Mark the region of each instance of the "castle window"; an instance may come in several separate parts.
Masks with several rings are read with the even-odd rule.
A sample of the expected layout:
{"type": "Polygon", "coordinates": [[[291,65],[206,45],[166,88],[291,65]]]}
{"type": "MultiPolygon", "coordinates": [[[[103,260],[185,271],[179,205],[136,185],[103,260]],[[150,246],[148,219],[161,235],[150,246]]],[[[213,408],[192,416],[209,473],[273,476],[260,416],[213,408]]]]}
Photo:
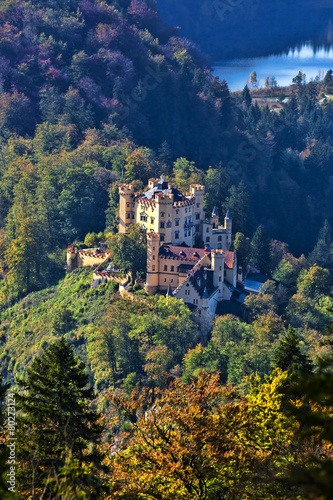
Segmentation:
{"type": "Polygon", "coordinates": [[[153,247],[153,251],[155,251],[155,247],[153,247]]]}
{"type": "Polygon", "coordinates": [[[174,266],[171,266],[171,272],[174,272],[174,266]]]}
{"type": "Polygon", "coordinates": [[[127,208],[131,207],[130,206],[130,203],[127,203],[127,208]]]}
{"type": "Polygon", "coordinates": [[[147,215],[145,213],[141,213],[140,216],[140,220],[144,222],[147,222],[147,215]]]}
{"type": "Polygon", "coordinates": [[[164,265],[164,271],[167,271],[167,265],[164,265]]]}
{"type": "Polygon", "coordinates": [[[191,223],[191,217],[189,217],[189,223],[191,223]]]}
{"type": "Polygon", "coordinates": [[[176,213],[178,216],[179,213],[179,209],[176,209],[176,213]]]}
{"type": "Polygon", "coordinates": [[[220,272],[222,270],[222,266],[220,266],[219,268],[220,272]]]}
{"type": "Polygon", "coordinates": [[[188,209],[186,207],[185,209],[185,213],[187,213],[188,209]]]}
{"type": "Polygon", "coordinates": [[[135,214],[133,212],[132,214],[132,219],[136,218],[135,217],[135,214]]]}
{"type": "Polygon", "coordinates": [[[187,231],[185,228],[184,232],[184,236],[187,237],[187,231]]]}
{"type": "Polygon", "coordinates": [[[155,271],[155,265],[152,266],[152,271],[155,271]]]}
{"type": "Polygon", "coordinates": [[[206,237],[206,241],[207,243],[210,242],[210,237],[206,237]]]}
{"type": "Polygon", "coordinates": [[[179,231],[176,231],[175,234],[175,239],[179,239],[179,231]]]}
{"type": "Polygon", "coordinates": [[[198,204],[197,202],[197,208],[201,207],[200,206],[199,202],[198,204]]]}
{"type": "Polygon", "coordinates": [[[165,277],[164,282],[166,282],[167,281],[165,277]]]}
{"type": "Polygon", "coordinates": [[[179,226],[179,219],[176,219],[175,222],[175,226],[179,226]]]}
{"type": "Polygon", "coordinates": [[[209,233],[209,227],[206,228],[206,233],[209,233]]]}
{"type": "Polygon", "coordinates": [[[126,218],[129,219],[130,219],[131,215],[130,213],[126,213],[126,218]]]}
{"type": "Polygon", "coordinates": [[[152,258],[153,258],[154,261],[155,259],[155,255],[154,254],[152,258]]]}
{"type": "Polygon", "coordinates": [[[168,228],[171,228],[172,225],[170,220],[169,222],[168,220],[167,225],[166,227],[168,228]]]}
{"type": "Polygon", "coordinates": [[[218,249],[222,249],[222,244],[220,243],[218,243],[218,249]]]}
{"type": "Polygon", "coordinates": [[[133,208],[135,208],[135,204],[133,202],[132,207],[133,208]]]}
{"type": "Polygon", "coordinates": [[[165,216],[165,213],[163,212],[161,212],[160,216],[163,217],[165,216]]]}
{"type": "Polygon", "coordinates": [[[219,282],[223,281],[222,280],[221,275],[219,278],[219,282]]]}
{"type": "Polygon", "coordinates": [[[163,242],[165,237],[165,236],[162,232],[160,235],[160,241],[163,242]]]}
{"type": "Polygon", "coordinates": [[[151,217],[151,224],[154,224],[154,219],[155,221],[154,217],[151,217]]]}
{"type": "Polygon", "coordinates": [[[188,229],[188,236],[191,236],[191,229],[188,229]]]}
{"type": "Polygon", "coordinates": [[[200,220],[200,213],[197,213],[196,216],[196,220],[200,220]]]}
{"type": "Polygon", "coordinates": [[[222,236],[218,236],[218,241],[222,241],[222,236]]]}
{"type": "Polygon", "coordinates": [[[173,279],[171,279],[171,283],[173,283],[173,279]]]}
{"type": "Polygon", "coordinates": [[[189,209],[189,212],[191,212],[191,206],[189,209]]]}
{"type": "Polygon", "coordinates": [[[164,222],[160,222],[160,228],[164,228],[165,227],[165,223],[164,222]]]}

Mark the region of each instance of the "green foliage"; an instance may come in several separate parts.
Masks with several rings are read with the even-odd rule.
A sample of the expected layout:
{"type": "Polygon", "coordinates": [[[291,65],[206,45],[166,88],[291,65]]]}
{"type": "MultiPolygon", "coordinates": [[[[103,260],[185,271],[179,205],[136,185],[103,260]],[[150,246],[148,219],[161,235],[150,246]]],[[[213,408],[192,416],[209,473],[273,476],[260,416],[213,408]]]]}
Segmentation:
{"type": "Polygon", "coordinates": [[[116,266],[125,272],[131,272],[133,278],[137,277],[137,273],[142,273],[146,271],[147,253],[147,244],[145,232],[141,230],[138,224],[130,226],[127,234],[121,234],[109,235],[107,242],[114,262],[116,266]]]}
{"type": "Polygon", "coordinates": [[[279,368],[286,372],[287,370],[290,375],[298,375],[301,373],[311,372],[312,367],[306,355],[303,354],[299,345],[300,343],[300,338],[295,329],[290,328],[285,335],[280,341],[275,351],[272,363],[273,368],[279,368]]]}
{"type": "Polygon", "coordinates": [[[250,263],[258,268],[261,272],[265,273],[269,273],[271,269],[271,255],[270,240],[263,226],[261,224],[257,229],[252,239],[251,244],[250,263]]]}
{"type": "Polygon", "coordinates": [[[250,239],[246,237],[243,233],[237,232],[234,239],[233,246],[235,251],[237,255],[237,261],[239,266],[242,266],[243,272],[245,274],[247,270],[248,263],[250,256],[251,248],[250,239]]]}
{"type": "MultiPolygon", "coordinates": [[[[95,397],[92,389],[88,386],[89,378],[85,371],[85,365],[76,359],[70,345],[63,337],[46,348],[40,357],[35,358],[27,370],[26,377],[18,380],[20,391],[16,396],[20,413],[18,436],[20,436],[18,451],[18,459],[22,465],[19,474],[19,487],[22,492],[28,487],[33,495],[35,491],[50,491],[50,480],[62,474],[71,456],[76,459],[79,465],[86,463],[96,463],[98,456],[94,448],[100,440],[102,428],[97,422],[98,416],[96,412],[90,408],[90,403],[95,397]]],[[[63,480],[57,487],[57,494],[63,486],[63,480]]],[[[71,479],[66,479],[67,486],[71,479]]]]}
{"type": "Polygon", "coordinates": [[[308,299],[317,300],[322,297],[330,294],[331,290],[331,280],[330,276],[329,271],[318,266],[314,265],[309,270],[305,270],[301,271],[298,279],[297,284],[298,293],[308,299]]]}

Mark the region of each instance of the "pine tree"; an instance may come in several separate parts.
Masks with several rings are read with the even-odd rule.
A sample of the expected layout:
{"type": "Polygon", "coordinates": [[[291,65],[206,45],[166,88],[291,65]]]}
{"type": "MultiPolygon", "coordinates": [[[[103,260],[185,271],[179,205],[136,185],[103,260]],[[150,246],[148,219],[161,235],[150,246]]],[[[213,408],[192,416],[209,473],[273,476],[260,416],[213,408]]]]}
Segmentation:
{"type": "Polygon", "coordinates": [[[333,404],[333,322],[325,330],[326,339],[321,344],[330,347],[330,352],[317,360],[318,368],[316,372],[304,376],[291,387],[290,394],[294,397],[302,398],[303,406],[291,406],[289,410],[299,423],[298,434],[301,442],[313,442],[316,446],[315,454],[310,456],[306,464],[296,470],[291,470],[292,480],[303,487],[305,494],[305,498],[319,498],[323,500],[332,500],[332,488],[333,466],[332,454],[333,432],[332,410],[333,404]]]}
{"type": "Polygon", "coordinates": [[[242,92],[242,102],[246,103],[245,104],[246,108],[249,108],[252,102],[251,94],[250,93],[249,89],[247,85],[246,84],[242,92]]]}
{"type": "Polygon", "coordinates": [[[96,449],[103,428],[98,423],[98,415],[90,406],[90,401],[94,399],[94,394],[92,389],[88,387],[88,375],[84,372],[85,365],[76,359],[71,347],[63,337],[46,348],[40,357],[36,357],[27,370],[26,378],[18,381],[21,391],[17,394],[18,408],[20,415],[17,436],[20,444],[18,448],[18,459],[21,465],[18,480],[21,491],[25,491],[33,498],[38,498],[42,491],[46,492],[47,498],[58,498],[57,493],[52,496],[54,485],[58,480],[69,458],[77,460],[80,465],[91,464],[98,465],[100,457],[96,449]]]}
{"type": "Polygon", "coordinates": [[[255,233],[251,242],[251,254],[250,263],[258,268],[261,272],[265,273],[269,273],[271,268],[271,255],[270,240],[263,226],[261,224],[257,229],[255,233]]]}
{"type": "Polygon", "coordinates": [[[272,366],[275,368],[280,368],[284,371],[288,371],[289,374],[306,373],[311,373],[312,369],[312,365],[306,355],[302,353],[299,346],[300,338],[295,329],[290,328],[285,335],[280,341],[275,352],[272,362],[272,366]]]}

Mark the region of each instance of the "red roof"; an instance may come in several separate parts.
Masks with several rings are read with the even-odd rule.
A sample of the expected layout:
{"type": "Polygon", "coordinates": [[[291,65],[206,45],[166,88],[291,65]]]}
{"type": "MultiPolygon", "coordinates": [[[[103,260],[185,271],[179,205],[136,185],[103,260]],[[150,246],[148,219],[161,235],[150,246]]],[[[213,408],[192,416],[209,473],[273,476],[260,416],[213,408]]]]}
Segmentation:
{"type": "Polygon", "coordinates": [[[163,245],[160,249],[160,258],[171,259],[176,260],[197,262],[203,257],[210,254],[210,251],[202,249],[191,248],[185,247],[179,247],[175,246],[163,245]]]}
{"type": "Polygon", "coordinates": [[[233,268],[234,258],[234,252],[224,251],[225,256],[225,260],[224,261],[227,268],[231,269],[233,268]]]}

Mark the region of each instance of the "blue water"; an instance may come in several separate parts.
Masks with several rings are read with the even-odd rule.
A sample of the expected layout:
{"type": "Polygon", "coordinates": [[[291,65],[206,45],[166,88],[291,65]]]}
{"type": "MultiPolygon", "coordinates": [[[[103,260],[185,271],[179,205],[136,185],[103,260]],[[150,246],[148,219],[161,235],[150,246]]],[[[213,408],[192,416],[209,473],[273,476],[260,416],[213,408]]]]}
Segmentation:
{"type": "Polygon", "coordinates": [[[259,86],[264,86],[264,82],[267,75],[275,77],[279,86],[287,86],[291,84],[293,79],[299,71],[306,74],[307,82],[318,78],[322,78],[329,69],[333,69],[333,45],[330,48],[324,47],[315,50],[310,42],[304,44],[298,49],[290,49],[287,54],[279,55],[273,55],[268,57],[248,59],[236,59],[220,63],[213,67],[213,75],[214,75],[227,82],[230,90],[241,90],[248,83],[251,72],[256,71],[259,82],[259,86]]]}

